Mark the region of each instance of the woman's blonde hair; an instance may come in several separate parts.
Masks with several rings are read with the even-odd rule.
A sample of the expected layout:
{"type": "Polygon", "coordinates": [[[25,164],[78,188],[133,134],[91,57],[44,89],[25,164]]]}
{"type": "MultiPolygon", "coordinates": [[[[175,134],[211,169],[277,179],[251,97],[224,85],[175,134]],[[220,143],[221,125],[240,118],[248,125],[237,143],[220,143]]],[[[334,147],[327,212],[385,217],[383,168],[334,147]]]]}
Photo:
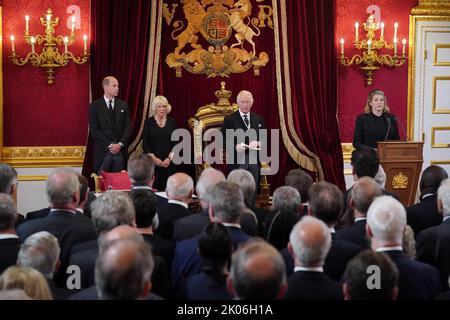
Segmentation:
{"type": "Polygon", "coordinates": [[[53,300],[53,298],[46,279],[41,273],[32,268],[26,267],[11,266],[3,272],[3,273],[0,277],[0,290],[22,289],[30,298],[37,300],[53,300]]]}
{"type": "Polygon", "coordinates": [[[167,98],[161,95],[158,95],[157,97],[156,95],[152,102],[150,109],[150,114],[153,115],[155,114],[157,105],[164,105],[166,109],[167,114],[169,114],[171,111],[171,106],[168,102],[167,98]]]}
{"type": "Polygon", "coordinates": [[[371,105],[370,104],[372,100],[375,95],[379,95],[383,96],[384,100],[384,104],[383,113],[385,112],[389,112],[390,110],[387,103],[387,99],[383,91],[381,90],[376,89],[376,90],[371,91],[368,96],[366,104],[364,109],[365,113],[371,113],[372,111],[371,105]]]}

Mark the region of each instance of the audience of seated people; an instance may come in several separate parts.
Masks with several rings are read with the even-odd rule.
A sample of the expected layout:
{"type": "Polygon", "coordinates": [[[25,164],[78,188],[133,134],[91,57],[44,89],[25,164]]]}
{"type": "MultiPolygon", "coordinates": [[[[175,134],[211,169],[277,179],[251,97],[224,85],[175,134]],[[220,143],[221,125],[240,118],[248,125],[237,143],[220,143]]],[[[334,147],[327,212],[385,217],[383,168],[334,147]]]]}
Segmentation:
{"type": "Polygon", "coordinates": [[[50,173],[46,186],[50,207],[29,214],[21,224],[17,223],[19,216],[12,195],[17,185],[17,172],[8,165],[0,164],[0,297],[30,299],[143,299],[152,300],[180,298],[194,300],[221,299],[276,299],[301,300],[382,299],[414,300],[450,299],[449,282],[450,266],[450,183],[445,170],[437,166],[426,167],[420,181],[420,202],[406,209],[394,197],[382,195],[387,193],[373,178],[379,170],[378,154],[363,148],[351,154],[355,181],[345,201],[341,191],[335,185],[322,181],[313,184],[310,176],[301,169],[291,170],[285,178],[285,186],[277,188],[273,194],[271,214],[253,206],[256,187],[252,176],[245,170],[233,170],[226,179],[222,172],[209,168],[203,171],[195,186],[196,195],[203,209],[202,213],[194,213],[187,208],[194,191],[194,183],[188,175],[179,172],[167,180],[167,198],[156,195],[152,189],[155,165],[147,155],[133,155],[128,162],[128,172],[132,185],[130,194],[118,191],[109,191],[90,197],[85,178],[68,168],[57,168],[50,173]],[[376,264],[382,273],[379,279],[382,290],[369,290],[367,268],[376,264]],[[81,291],[69,287],[67,268],[70,264],[79,266],[81,291]],[[348,222],[335,231],[338,218],[343,218],[343,205],[348,203],[351,213],[344,216],[348,222]],[[253,238],[256,234],[264,239],[253,238]]]}

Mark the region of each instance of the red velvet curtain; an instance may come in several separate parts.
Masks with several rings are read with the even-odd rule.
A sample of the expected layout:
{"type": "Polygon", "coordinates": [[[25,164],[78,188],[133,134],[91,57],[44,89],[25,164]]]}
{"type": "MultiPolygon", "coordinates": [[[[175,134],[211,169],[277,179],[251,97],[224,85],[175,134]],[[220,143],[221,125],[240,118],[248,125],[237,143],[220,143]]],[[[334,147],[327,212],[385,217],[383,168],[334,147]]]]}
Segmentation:
{"type": "Polygon", "coordinates": [[[290,76],[294,123],[296,130],[304,144],[314,153],[319,156],[326,181],[332,182],[344,190],[345,184],[343,173],[343,162],[337,118],[337,56],[335,44],[335,0],[290,0],[286,1],[288,49],[290,65],[290,76]]]}
{"type": "MultiPolygon", "coordinates": [[[[143,104],[146,81],[146,71],[150,31],[151,1],[141,0],[132,1],[114,0],[91,0],[91,16],[92,33],[91,46],[91,88],[93,100],[100,98],[103,94],[101,82],[105,76],[112,75],[119,80],[119,98],[128,102],[133,126],[133,131],[129,143],[133,141],[139,130],[139,125],[143,116],[143,104]]],[[[93,142],[89,136],[83,168],[83,174],[88,177],[92,172],[93,142]]]]}

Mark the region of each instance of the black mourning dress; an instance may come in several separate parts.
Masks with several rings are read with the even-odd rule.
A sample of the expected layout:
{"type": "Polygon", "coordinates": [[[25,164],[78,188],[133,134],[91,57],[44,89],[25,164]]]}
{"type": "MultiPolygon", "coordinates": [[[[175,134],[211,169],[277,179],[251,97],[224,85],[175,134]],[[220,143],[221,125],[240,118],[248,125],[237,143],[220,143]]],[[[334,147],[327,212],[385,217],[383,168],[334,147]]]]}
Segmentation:
{"type": "MultiPolygon", "coordinates": [[[[171,136],[176,127],[176,121],[173,117],[168,117],[165,126],[161,128],[157,123],[153,116],[146,120],[144,127],[143,138],[143,151],[147,154],[152,153],[163,162],[169,155],[176,143],[171,141],[171,136]]],[[[168,168],[155,166],[155,180],[152,187],[160,191],[165,191],[167,179],[172,174],[173,168],[173,164],[171,163],[168,168]]]]}
{"type": "Polygon", "coordinates": [[[353,145],[356,149],[362,146],[367,146],[373,148],[377,148],[377,141],[386,141],[399,140],[399,133],[395,116],[389,113],[384,113],[380,116],[377,116],[372,113],[364,113],[357,116],[354,134],[353,145]]]}

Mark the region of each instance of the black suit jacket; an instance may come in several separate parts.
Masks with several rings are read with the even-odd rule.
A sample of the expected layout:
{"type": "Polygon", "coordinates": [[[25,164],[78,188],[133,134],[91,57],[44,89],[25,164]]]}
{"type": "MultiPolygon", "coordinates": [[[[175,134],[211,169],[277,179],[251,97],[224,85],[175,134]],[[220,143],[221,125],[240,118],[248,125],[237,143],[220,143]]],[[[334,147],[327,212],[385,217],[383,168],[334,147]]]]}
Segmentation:
{"type": "Polygon", "coordinates": [[[131,121],[128,107],[125,101],[115,98],[114,101],[114,112],[117,132],[119,136],[117,141],[113,141],[113,135],[112,124],[107,105],[103,96],[101,98],[91,103],[89,113],[89,122],[90,134],[95,141],[94,154],[94,172],[97,172],[108,150],[108,146],[112,143],[122,142],[124,146],[121,150],[126,161],[128,153],[128,142],[131,131],[131,121]]]}
{"type": "Polygon", "coordinates": [[[159,208],[157,213],[159,222],[159,227],[155,230],[155,234],[161,237],[170,241],[172,240],[173,236],[174,225],[175,221],[190,215],[190,212],[186,208],[179,204],[173,203],[168,203],[166,206],[159,208]]]}
{"type": "Polygon", "coordinates": [[[416,237],[421,231],[434,226],[439,225],[442,221],[443,215],[438,212],[437,205],[437,195],[435,194],[425,198],[420,202],[410,207],[406,208],[407,216],[407,221],[413,230],[416,237]]]}
{"type": "Polygon", "coordinates": [[[71,251],[73,246],[80,243],[98,238],[91,220],[77,216],[73,213],[67,211],[55,210],[46,217],[41,219],[30,220],[20,225],[17,230],[17,233],[22,242],[30,235],[40,231],[47,231],[52,234],[57,238],[61,248],[61,266],[59,271],[55,276],[55,282],[59,285],[65,285],[66,272],[69,262],[71,251]]]}
{"type": "Polygon", "coordinates": [[[376,122],[376,116],[371,113],[364,113],[357,116],[356,123],[354,133],[353,145],[356,149],[362,146],[367,146],[373,148],[378,148],[377,141],[399,140],[400,139],[398,131],[397,122],[395,116],[389,113],[384,113],[380,116],[384,119],[385,128],[380,128],[376,122]]]}
{"type": "Polygon", "coordinates": [[[296,271],[288,279],[288,289],[283,299],[290,300],[343,300],[342,288],[340,284],[332,280],[322,272],[302,271],[296,271]]]}
{"type": "MultiPolygon", "coordinates": [[[[243,141],[237,141],[237,138],[230,140],[226,138],[226,130],[232,129],[233,130],[241,129],[245,132],[249,131],[248,130],[238,110],[237,111],[229,115],[224,118],[221,130],[223,136],[223,140],[226,145],[227,155],[227,164],[229,172],[239,167],[237,163],[238,156],[240,157],[245,156],[247,161],[250,150],[246,149],[245,151],[238,154],[235,148],[237,144],[243,142],[247,144],[249,143],[248,138],[243,141]],[[234,161],[231,161],[230,156],[232,153],[234,161]]],[[[254,139],[259,141],[261,137],[259,130],[261,129],[265,129],[265,126],[262,117],[256,113],[250,112],[250,129],[256,129],[256,137],[250,137],[250,139],[254,139]]]]}
{"type": "Polygon", "coordinates": [[[342,239],[350,242],[366,249],[370,249],[370,242],[367,236],[366,231],[366,219],[362,220],[359,220],[351,226],[341,229],[337,231],[337,235],[342,239]]]}
{"type": "Polygon", "coordinates": [[[9,267],[15,265],[16,265],[18,253],[20,249],[20,240],[17,238],[10,238],[6,239],[0,239],[0,274],[9,267]]]}
{"type": "Polygon", "coordinates": [[[397,250],[385,251],[396,265],[399,272],[399,283],[398,281],[399,293],[398,300],[432,300],[441,290],[440,281],[440,277],[437,269],[430,265],[417,261],[413,260],[401,251],[397,250]]]}
{"type": "Polygon", "coordinates": [[[440,272],[443,288],[448,288],[448,281],[450,274],[450,219],[448,219],[439,225],[425,230],[418,234],[416,243],[417,251],[417,259],[421,261],[435,266],[440,272]]]}
{"type": "Polygon", "coordinates": [[[42,209],[30,212],[26,214],[26,221],[36,219],[43,218],[48,216],[50,212],[50,207],[47,207],[42,209]]]}

